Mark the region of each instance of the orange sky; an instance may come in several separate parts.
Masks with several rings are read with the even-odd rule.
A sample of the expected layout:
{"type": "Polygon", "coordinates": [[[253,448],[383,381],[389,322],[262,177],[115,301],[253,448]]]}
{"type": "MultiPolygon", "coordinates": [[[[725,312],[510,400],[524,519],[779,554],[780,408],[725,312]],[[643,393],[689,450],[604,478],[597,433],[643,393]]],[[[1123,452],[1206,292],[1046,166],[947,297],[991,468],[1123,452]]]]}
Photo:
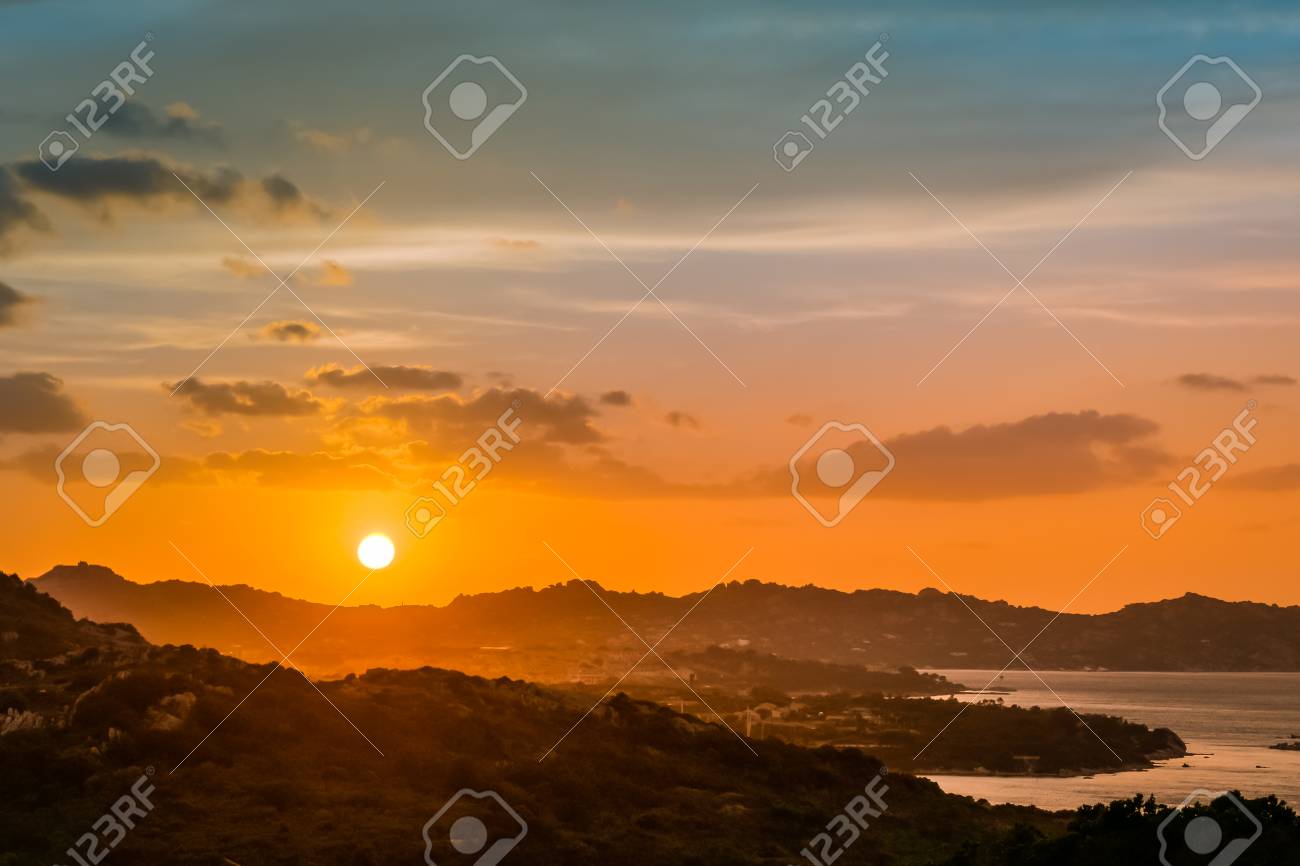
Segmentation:
{"type": "MultiPolygon", "coordinates": [[[[355,603],[444,602],[457,594],[568,580],[549,543],[584,576],[612,587],[678,593],[708,588],[752,547],[733,577],[836,587],[944,588],[917,555],[959,592],[1059,608],[1114,560],[1070,609],[1091,612],[1194,591],[1226,598],[1300,604],[1295,532],[1300,484],[1295,130],[1293,46],[1260,36],[1295,24],[1233,18],[1184,27],[1133,11],[1142,52],[1118,44],[1103,15],[1048,5],[1014,25],[973,12],[944,21],[908,12],[734,10],[685,25],[626,9],[604,20],[502,21],[497,51],[529,86],[529,103],[469,160],[456,160],[421,126],[420,92],[478,25],[447,10],[433,37],[394,18],[331,19],[309,40],[271,8],[239,21],[179,18],[153,48],[170,64],[63,168],[51,173],[32,155],[48,128],[118,56],[146,27],[133,13],[99,21],[95,51],[70,51],[33,9],[13,12],[18,40],[71,59],[6,110],[0,190],[0,568],[33,577],[59,562],[98,561],[135,580],[198,579],[173,544],[219,583],[241,582],[323,602],[338,601],[363,577],[353,549],[369,531],[392,535],[398,559],[356,591],[355,603]],[[1155,93],[1189,56],[1216,40],[1232,45],[1267,97],[1205,160],[1188,160],[1156,126],[1155,93]],[[99,528],[87,527],[57,493],[54,458],[92,421],[129,424],[161,455],[162,469],[99,528]],[[791,494],[790,457],[830,420],[867,426],[897,457],[894,469],[834,528],[822,527],[791,494]],[[773,161],[772,142],[886,30],[894,72],[792,173],[773,161]],[[405,510],[515,402],[521,440],[426,539],[403,528],[405,510]],[[1249,404],[1258,440],[1157,541],[1141,527],[1143,510],[1249,404]],[[329,38],[372,27],[385,51],[339,66],[329,38]],[[261,39],[275,39],[279,75],[246,61],[261,39]],[[571,51],[574,26],[600,28],[587,52],[571,51]],[[646,32],[675,47],[670,57],[646,48],[646,32]]],[[[149,463],[123,452],[122,472],[149,463]]]]}

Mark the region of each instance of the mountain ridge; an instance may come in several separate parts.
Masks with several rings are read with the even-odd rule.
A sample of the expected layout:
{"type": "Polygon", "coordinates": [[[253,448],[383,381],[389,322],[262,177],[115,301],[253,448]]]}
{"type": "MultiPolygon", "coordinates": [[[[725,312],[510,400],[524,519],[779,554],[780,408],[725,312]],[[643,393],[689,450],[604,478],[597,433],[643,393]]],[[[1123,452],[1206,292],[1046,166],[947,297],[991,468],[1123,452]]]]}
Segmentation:
{"type": "Polygon", "coordinates": [[[97,620],[131,622],[152,641],[202,644],[253,660],[277,658],[244,615],[277,644],[291,646],[330,614],[299,663],[318,672],[344,673],[376,666],[409,667],[436,664],[493,675],[508,674],[545,682],[563,680],[598,655],[614,670],[623,657],[644,649],[637,635],[658,637],[671,630],[686,611],[699,605],[668,639],[673,648],[685,651],[717,646],[759,650],[787,658],[884,668],[1001,668],[1013,654],[1003,642],[1018,649],[1029,645],[1024,660],[1035,669],[1095,669],[1161,671],[1300,671],[1300,608],[1255,602],[1228,602],[1193,593],[1154,602],[1137,602],[1105,614],[1061,613],[927,588],[915,594],[885,589],[835,590],[809,584],[797,587],[754,580],[726,582],[708,591],[674,597],[659,593],[621,592],[574,580],[541,588],[523,587],[475,595],[461,594],[445,605],[331,606],[241,584],[220,585],[220,594],[206,583],[178,580],[139,584],[104,567],[83,564],[56,567],[31,582],[81,615],[97,620]]]}

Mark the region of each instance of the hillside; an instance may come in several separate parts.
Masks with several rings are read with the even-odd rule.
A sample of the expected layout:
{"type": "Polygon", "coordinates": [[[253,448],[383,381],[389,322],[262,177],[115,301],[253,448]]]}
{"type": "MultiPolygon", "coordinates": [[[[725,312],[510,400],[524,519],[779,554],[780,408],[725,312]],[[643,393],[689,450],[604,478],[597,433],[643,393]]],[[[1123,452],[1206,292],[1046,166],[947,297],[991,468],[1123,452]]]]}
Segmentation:
{"type": "MultiPolygon", "coordinates": [[[[328,702],[297,671],[251,664],[187,646],[151,646],[122,629],[79,620],[13,576],[0,575],[0,620],[12,633],[0,672],[0,709],[29,721],[0,735],[8,796],[0,810],[0,865],[67,863],[66,847],[82,844],[92,828],[109,838],[103,814],[140,790],[149,796],[113,849],[112,863],[217,866],[267,864],[377,864],[421,862],[426,824],[454,793],[465,788],[498,793],[528,826],[513,862],[547,866],[619,863],[777,866],[799,861],[801,851],[870,785],[884,804],[837,859],[843,864],[1063,864],[1151,862],[1156,850],[1153,829],[1168,810],[1140,799],[1056,815],[1025,807],[995,807],[942,793],[934,783],[884,769],[880,761],[856,749],[806,749],[772,740],[742,742],[725,729],[653,704],[615,696],[574,728],[583,708],[546,689],[509,679],[487,680],[445,670],[377,671],[316,684],[328,702]]],[[[1265,838],[1239,862],[1246,866],[1277,862],[1300,841],[1295,814],[1265,798],[1250,804],[1266,825],[1265,838]]],[[[435,861],[450,851],[446,839],[432,832],[435,861]]]]}
{"type": "MultiPolygon", "coordinates": [[[[682,653],[716,646],[750,649],[781,657],[894,670],[900,666],[947,668],[1002,668],[1011,654],[972,614],[967,604],[1017,650],[1027,644],[1057,615],[1053,611],[926,590],[913,594],[882,590],[839,591],[747,581],[722,584],[671,634],[663,649],[682,653]]],[[[376,666],[409,667],[432,664],[490,675],[508,674],[548,683],[621,675],[645,648],[589,590],[576,580],[538,590],[524,588],[457,598],[446,606],[340,607],[294,658],[305,670],[337,675],[376,666]]],[[[1061,614],[1024,655],[1035,669],[1300,671],[1300,608],[1244,602],[1230,603],[1190,594],[1175,599],[1134,605],[1103,615],[1061,614]]],[[[154,642],[192,642],[251,660],[271,660],[275,655],[241,615],[206,584],[180,581],[135,584],[105,568],[83,564],[56,567],[34,582],[82,617],[132,623],[154,642]]],[[[236,584],[221,591],[279,645],[292,646],[326,616],[331,608],[236,584]]],[[[667,632],[701,597],[616,592],[591,585],[648,641],[667,632]]]]}

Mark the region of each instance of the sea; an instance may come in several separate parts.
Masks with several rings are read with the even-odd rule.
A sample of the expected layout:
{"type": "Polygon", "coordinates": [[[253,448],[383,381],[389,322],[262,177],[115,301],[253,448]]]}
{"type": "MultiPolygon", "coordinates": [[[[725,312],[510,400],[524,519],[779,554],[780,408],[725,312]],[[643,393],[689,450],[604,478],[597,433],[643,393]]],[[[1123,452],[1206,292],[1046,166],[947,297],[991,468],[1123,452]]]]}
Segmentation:
{"type": "MultiPolygon", "coordinates": [[[[1055,810],[1151,793],[1161,802],[1177,805],[1198,789],[1214,792],[1235,789],[1250,797],[1274,794],[1294,807],[1300,807],[1300,752],[1267,748],[1300,733],[1300,673],[1039,672],[1046,685],[1030,672],[1008,670],[990,689],[1008,690],[1008,694],[957,695],[963,701],[1000,697],[1008,704],[1045,707],[1068,706],[1080,714],[1097,713],[1118,716],[1153,727],[1169,727],[1186,742],[1188,757],[1160,762],[1152,769],[1065,778],[1055,777],[928,775],[946,791],[999,803],[1031,805],[1055,810]]],[[[941,670],[942,674],[977,691],[997,675],[997,670],[941,670]]]]}

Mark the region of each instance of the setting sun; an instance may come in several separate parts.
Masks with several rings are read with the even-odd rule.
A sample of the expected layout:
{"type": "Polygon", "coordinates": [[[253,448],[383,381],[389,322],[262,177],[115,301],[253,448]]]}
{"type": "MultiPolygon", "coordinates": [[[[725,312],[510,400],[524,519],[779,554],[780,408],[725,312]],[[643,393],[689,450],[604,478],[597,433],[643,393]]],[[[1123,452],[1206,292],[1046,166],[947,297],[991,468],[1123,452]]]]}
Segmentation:
{"type": "Polygon", "coordinates": [[[395,554],[395,548],[393,542],[386,536],[382,534],[371,534],[362,540],[357,549],[358,560],[366,567],[372,569],[382,569],[391,563],[395,554]]]}

